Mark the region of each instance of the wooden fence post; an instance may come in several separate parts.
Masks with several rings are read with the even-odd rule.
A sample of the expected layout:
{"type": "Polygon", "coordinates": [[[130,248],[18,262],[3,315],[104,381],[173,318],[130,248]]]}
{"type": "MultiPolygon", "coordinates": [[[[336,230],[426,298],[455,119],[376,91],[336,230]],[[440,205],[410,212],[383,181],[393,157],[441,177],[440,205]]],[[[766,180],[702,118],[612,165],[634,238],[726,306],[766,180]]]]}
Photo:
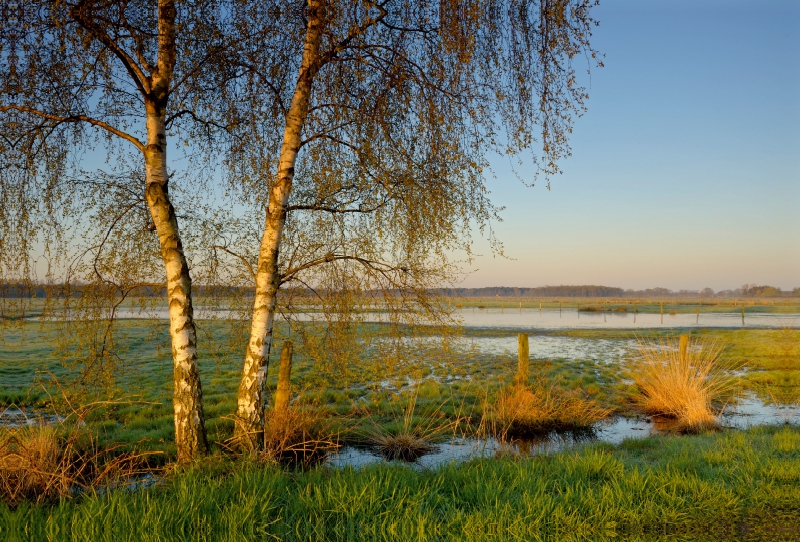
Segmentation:
{"type": "Polygon", "coordinates": [[[285,414],[288,410],[291,391],[290,379],[293,350],[293,343],[287,340],[283,345],[281,353],[278,383],[273,407],[275,414],[279,416],[285,414]]]}
{"type": "Polygon", "coordinates": [[[520,333],[518,336],[518,367],[517,382],[520,384],[524,384],[527,382],[529,374],[529,359],[530,355],[529,348],[529,339],[527,334],[520,333]]]}
{"type": "Polygon", "coordinates": [[[680,359],[681,363],[685,363],[687,359],[687,352],[689,339],[689,335],[680,335],[679,352],[680,359]]]}

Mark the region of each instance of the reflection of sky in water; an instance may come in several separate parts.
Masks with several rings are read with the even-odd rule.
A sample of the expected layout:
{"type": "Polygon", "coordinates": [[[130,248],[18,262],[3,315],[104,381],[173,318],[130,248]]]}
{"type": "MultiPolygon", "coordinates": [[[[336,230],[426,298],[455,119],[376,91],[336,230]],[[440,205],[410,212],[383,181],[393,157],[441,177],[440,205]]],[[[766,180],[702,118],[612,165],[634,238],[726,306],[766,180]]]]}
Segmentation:
{"type": "MultiPolygon", "coordinates": [[[[529,341],[530,355],[532,359],[586,359],[611,361],[627,357],[631,351],[636,349],[636,341],[627,340],[587,339],[563,337],[539,336],[530,336],[529,341]]],[[[517,356],[518,338],[513,336],[494,338],[463,338],[456,341],[456,347],[468,349],[474,349],[481,353],[517,356]]]]}
{"type": "MultiPolygon", "coordinates": [[[[660,433],[649,418],[632,419],[619,417],[598,425],[595,436],[589,439],[564,435],[557,435],[536,440],[517,441],[508,445],[491,438],[487,440],[456,438],[438,445],[434,452],[420,458],[410,465],[416,469],[431,468],[446,464],[483,457],[496,457],[504,455],[515,455],[528,456],[554,453],[571,448],[586,442],[605,442],[617,445],[627,438],[641,438],[660,433]]],[[[727,408],[721,420],[722,426],[740,429],[762,425],[778,425],[790,423],[796,426],[800,418],[800,409],[796,406],[780,406],[766,405],[751,396],[741,400],[739,404],[727,408]]],[[[337,454],[333,454],[328,460],[329,465],[337,467],[353,466],[357,467],[384,461],[374,450],[345,446],[337,454]]]]}
{"type": "MultiPolygon", "coordinates": [[[[561,311],[551,309],[540,311],[536,309],[510,310],[465,308],[455,311],[454,315],[466,327],[483,329],[502,328],[538,330],[590,329],[701,328],[746,328],[751,327],[764,328],[793,327],[800,326],[800,314],[784,314],[770,313],[746,312],[743,326],[741,313],[723,313],[679,314],[608,313],[580,312],[573,308],[561,311]]],[[[166,307],[145,310],[122,308],[115,314],[119,319],[143,318],[168,319],[168,311],[166,307]]],[[[230,317],[231,311],[202,307],[194,307],[194,319],[225,319],[230,317]]],[[[301,321],[325,321],[320,313],[297,313],[294,318],[301,321]]],[[[381,322],[386,320],[386,315],[382,313],[363,314],[363,322],[381,322]]]]}
{"type": "MultiPolygon", "coordinates": [[[[622,329],[665,328],[685,328],[742,327],[741,313],[716,313],[686,314],[655,314],[609,312],[605,313],[580,312],[573,308],[561,311],[528,309],[519,310],[477,309],[466,308],[456,312],[465,327],[484,328],[549,329],[592,329],[599,328],[622,329]]],[[[749,313],[745,312],[745,327],[779,327],[800,325],[800,314],[749,313]]]]}

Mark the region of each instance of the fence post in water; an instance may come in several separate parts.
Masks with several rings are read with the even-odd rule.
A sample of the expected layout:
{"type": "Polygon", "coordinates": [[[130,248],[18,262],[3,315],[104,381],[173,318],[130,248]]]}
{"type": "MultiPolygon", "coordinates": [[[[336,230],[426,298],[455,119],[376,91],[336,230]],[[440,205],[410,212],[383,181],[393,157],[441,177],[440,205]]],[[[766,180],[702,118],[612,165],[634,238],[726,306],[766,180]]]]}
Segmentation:
{"type": "Polygon", "coordinates": [[[699,323],[699,307],[697,307],[696,310],[696,323],[699,323]]]}
{"type": "Polygon", "coordinates": [[[559,312],[561,318],[562,308],[562,303],[563,303],[560,299],[559,304],[559,312]]]}
{"type": "Polygon", "coordinates": [[[529,373],[529,359],[530,355],[529,350],[529,339],[527,334],[520,333],[518,336],[518,365],[517,382],[520,384],[524,384],[527,382],[529,373]]]}
{"type": "Polygon", "coordinates": [[[741,311],[742,323],[743,326],[745,323],[745,309],[743,304],[741,311]]]}
{"type": "Polygon", "coordinates": [[[689,335],[680,335],[679,350],[679,354],[681,363],[685,363],[687,358],[687,351],[689,339],[689,335]]]}
{"type": "Polygon", "coordinates": [[[663,313],[664,315],[663,306],[663,302],[661,302],[660,305],[661,323],[662,325],[663,323],[663,313]]]}
{"type": "Polygon", "coordinates": [[[542,303],[540,300],[539,307],[540,314],[541,316],[542,308],[542,303]]]}
{"type": "Polygon", "coordinates": [[[293,349],[293,343],[287,340],[283,345],[281,353],[278,383],[274,403],[274,412],[277,416],[281,416],[287,412],[289,403],[291,387],[290,384],[290,379],[293,349]]]}

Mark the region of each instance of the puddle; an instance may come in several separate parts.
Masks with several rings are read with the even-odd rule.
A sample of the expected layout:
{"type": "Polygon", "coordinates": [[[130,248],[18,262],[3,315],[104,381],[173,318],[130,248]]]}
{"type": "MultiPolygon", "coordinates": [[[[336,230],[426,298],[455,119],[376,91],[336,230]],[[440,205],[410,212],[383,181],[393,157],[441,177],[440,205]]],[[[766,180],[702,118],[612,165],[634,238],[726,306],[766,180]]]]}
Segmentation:
{"type": "Polygon", "coordinates": [[[45,425],[53,425],[61,422],[62,418],[54,414],[25,408],[20,408],[12,406],[0,411],[0,428],[19,429],[17,428],[45,425]]]}
{"type": "MultiPolygon", "coordinates": [[[[631,340],[585,339],[579,338],[544,336],[530,336],[529,340],[530,354],[532,359],[583,359],[610,362],[628,357],[631,352],[637,352],[638,342],[631,340]]],[[[506,355],[516,357],[518,345],[517,337],[481,338],[461,338],[454,341],[456,348],[469,349],[475,349],[482,353],[497,355],[506,355]]]]}
{"type": "Polygon", "coordinates": [[[404,462],[399,460],[389,461],[372,449],[364,447],[344,446],[336,453],[331,455],[325,463],[330,466],[339,468],[350,467],[359,467],[379,463],[389,463],[407,465],[417,469],[428,469],[454,462],[462,462],[477,458],[495,458],[505,456],[529,456],[556,453],[582,443],[590,442],[594,439],[566,434],[536,439],[515,440],[508,442],[501,442],[496,439],[456,438],[436,445],[434,451],[421,457],[413,462],[404,462]]]}
{"type": "MultiPolygon", "coordinates": [[[[460,462],[478,458],[493,458],[505,456],[524,457],[555,453],[587,443],[598,442],[617,444],[628,438],[643,438],[663,433],[665,426],[649,417],[633,418],[617,417],[600,424],[591,433],[571,434],[553,434],[539,439],[502,442],[495,439],[455,438],[437,445],[434,451],[412,463],[392,462],[407,465],[417,469],[428,469],[454,462],[460,462]]],[[[739,404],[727,407],[721,418],[721,425],[726,428],[745,429],[756,426],[767,425],[797,424],[800,420],[800,409],[795,405],[766,405],[755,397],[749,396],[740,400],[739,404]]],[[[326,464],[338,468],[363,466],[387,461],[374,450],[366,447],[345,446],[328,458],[326,464]]]]}

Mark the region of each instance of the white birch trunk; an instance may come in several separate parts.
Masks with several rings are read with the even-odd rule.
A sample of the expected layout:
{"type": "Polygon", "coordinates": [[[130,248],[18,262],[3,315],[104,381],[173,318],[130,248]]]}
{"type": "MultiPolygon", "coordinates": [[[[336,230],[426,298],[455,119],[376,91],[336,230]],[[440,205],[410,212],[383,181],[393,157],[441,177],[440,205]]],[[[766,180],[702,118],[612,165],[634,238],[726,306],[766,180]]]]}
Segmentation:
{"type": "Polygon", "coordinates": [[[174,390],[173,401],[176,445],[180,462],[190,461],[198,454],[206,453],[208,447],[205,430],[201,388],[197,363],[197,342],[191,295],[191,280],[181,241],[174,209],[169,199],[166,159],[165,109],[147,104],[147,144],[144,150],[146,171],[146,197],[157,232],[166,273],[174,374],[174,390]]]}
{"type": "Polygon", "coordinates": [[[256,276],[256,290],[250,336],[244,363],[242,379],[238,391],[236,435],[243,447],[253,450],[259,447],[264,427],[264,410],[265,380],[271,344],[277,294],[281,279],[278,267],[279,250],[286,219],[286,210],[291,192],[297,155],[300,148],[302,130],[307,116],[313,79],[318,68],[319,50],[324,20],[323,0],[309,0],[308,24],[302,61],[292,101],[287,114],[276,182],[270,189],[264,232],[262,238],[256,276]]]}

